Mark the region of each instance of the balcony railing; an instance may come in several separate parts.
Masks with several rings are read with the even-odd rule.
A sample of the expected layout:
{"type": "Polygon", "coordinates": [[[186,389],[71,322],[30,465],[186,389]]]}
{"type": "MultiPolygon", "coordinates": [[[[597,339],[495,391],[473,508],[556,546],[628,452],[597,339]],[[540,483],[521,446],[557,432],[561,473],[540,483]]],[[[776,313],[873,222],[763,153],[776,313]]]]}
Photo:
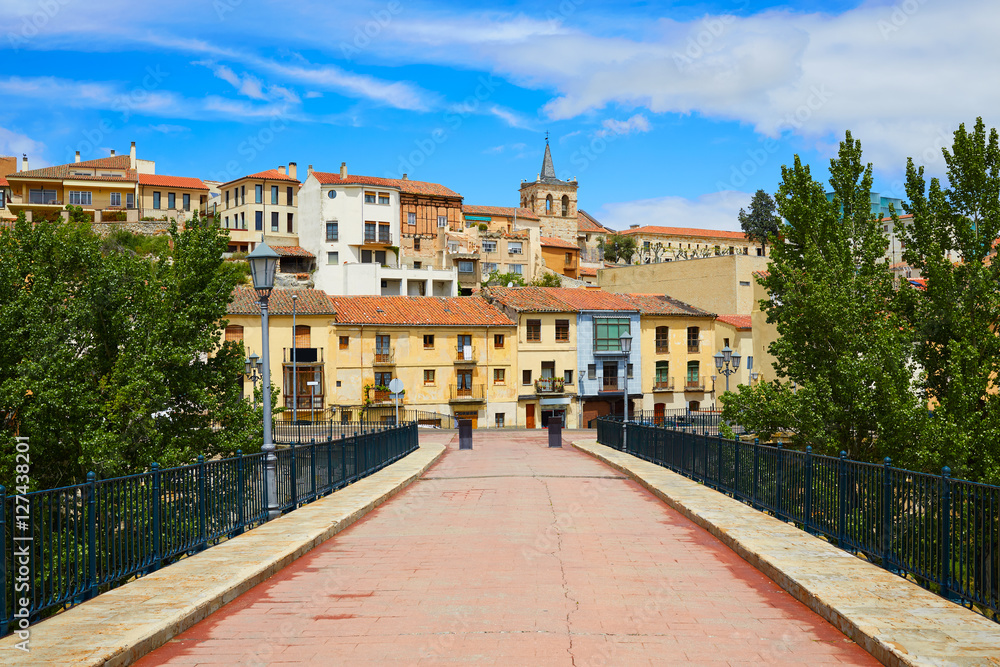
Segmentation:
{"type": "Polygon", "coordinates": [[[544,377],[535,380],[535,388],[537,393],[563,393],[565,389],[564,378],[548,378],[544,377]]]}
{"type": "Polygon", "coordinates": [[[685,384],[685,391],[690,392],[702,392],[706,389],[703,381],[697,380],[693,381],[689,380],[685,384]]]}
{"type": "Polygon", "coordinates": [[[375,234],[365,233],[364,236],[364,244],[379,244],[392,245],[392,236],[388,233],[375,234]]]}
{"type": "Polygon", "coordinates": [[[454,360],[456,364],[473,364],[477,363],[477,350],[475,346],[457,346],[455,358],[454,360]]]}
{"type": "Polygon", "coordinates": [[[304,410],[307,416],[310,411],[314,411],[318,416],[324,413],[324,394],[316,394],[314,401],[312,394],[299,395],[297,398],[298,404],[293,406],[293,396],[289,394],[284,394],[283,397],[285,406],[290,413],[293,407],[297,408],[299,419],[311,418],[303,415],[304,410]]]}
{"type": "Polygon", "coordinates": [[[669,344],[666,342],[656,341],[655,348],[655,354],[665,354],[669,353],[669,344]]]}
{"type": "Polygon", "coordinates": [[[393,401],[391,392],[387,390],[378,390],[372,389],[370,392],[370,399],[373,404],[388,403],[393,401]]]}
{"type": "Polygon", "coordinates": [[[376,353],[374,354],[373,365],[395,365],[394,356],[394,350],[390,349],[389,350],[383,349],[377,349],[376,353]]]}
{"type": "Polygon", "coordinates": [[[615,377],[603,377],[602,380],[601,391],[606,392],[614,392],[621,391],[619,379],[615,377]]]}
{"type": "Polygon", "coordinates": [[[697,342],[688,341],[688,353],[698,353],[700,349],[700,344],[697,342]]]}
{"type": "Polygon", "coordinates": [[[655,379],[653,386],[653,392],[670,392],[674,391],[675,384],[673,379],[655,379]]]}
{"type": "Polygon", "coordinates": [[[482,402],[484,399],[484,384],[472,384],[468,386],[461,386],[453,384],[449,385],[450,393],[450,400],[454,402],[482,402]]]}

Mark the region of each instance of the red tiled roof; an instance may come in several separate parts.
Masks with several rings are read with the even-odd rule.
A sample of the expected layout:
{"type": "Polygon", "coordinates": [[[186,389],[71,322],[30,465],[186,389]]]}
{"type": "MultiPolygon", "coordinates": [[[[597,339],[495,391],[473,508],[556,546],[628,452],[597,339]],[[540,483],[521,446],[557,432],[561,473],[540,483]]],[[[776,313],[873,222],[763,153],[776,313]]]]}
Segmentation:
{"type": "Polygon", "coordinates": [[[925,278],[911,278],[907,280],[911,285],[921,290],[926,290],[927,286],[925,278]]]}
{"type": "Polygon", "coordinates": [[[769,276],[769,271],[765,270],[761,270],[759,271],[754,271],[753,273],[754,277],[765,278],[769,276]]]}
{"type": "Polygon", "coordinates": [[[591,310],[634,311],[638,308],[618,294],[592,289],[566,288],[539,288],[555,291],[557,297],[579,310],[591,310]]]}
{"type": "MultiPolygon", "coordinates": [[[[913,214],[906,214],[902,215],[898,215],[899,220],[909,219],[913,219],[913,214]]],[[[891,222],[893,218],[889,217],[885,217],[880,220],[882,222],[891,222]]]]}
{"type": "Polygon", "coordinates": [[[719,321],[731,325],[738,329],[748,330],[752,329],[751,319],[750,315],[731,314],[723,315],[719,314],[716,319],[719,321]]]}
{"type": "Polygon", "coordinates": [[[589,214],[582,210],[578,210],[578,232],[583,233],[613,233],[612,231],[604,226],[589,214]]]}
{"type": "Polygon", "coordinates": [[[296,183],[300,183],[297,179],[285,174],[280,173],[277,169],[271,169],[247,175],[229,181],[220,185],[220,187],[236,182],[247,179],[271,180],[286,181],[296,183]]]}
{"type": "Polygon", "coordinates": [[[422,325],[451,326],[514,326],[514,322],[480,296],[458,297],[365,296],[329,296],[329,301],[337,312],[336,319],[338,323],[345,324],[422,325]]]}
{"type": "MultiPolygon", "coordinates": [[[[293,290],[277,289],[271,292],[268,303],[270,315],[292,315],[292,294],[297,294],[297,301],[295,309],[297,314],[312,314],[331,315],[335,314],[335,310],[326,293],[321,290],[311,289],[297,289],[293,290]]],[[[235,289],[227,308],[229,314],[259,315],[260,311],[257,294],[252,287],[240,286],[235,289]]]]}
{"type": "Polygon", "coordinates": [[[580,275],[585,276],[590,276],[597,277],[597,268],[581,267],[579,271],[580,275]]]}
{"type": "Polygon", "coordinates": [[[627,234],[640,234],[674,236],[685,236],[711,238],[720,238],[742,240],[746,240],[745,234],[740,232],[717,230],[709,230],[690,228],[680,228],[657,226],[644,226],[626,230],[620,233],[627,234]]]}
{"type": "Polygon", "coordinates": [[[584,310],[628,311],[637,311],[636,307],[620,295],[599,290],[576,288],[529,287],[489,287],[489,294],[498,301],[517,311],[548,312],[576,312],[584,310]]]}
{"type": "Polygon", "coordinates": [[[188,189],[208,190],[208,188],[200,178],[147,174],[138,174],[138,181],[140,185],[170,187],[188,189]]]}
{"type": "Polygon", "coordinates": [[[322,185],[366,185],[397,188],[403,193],[454,198],[460,198],[461,195],[442,185],[435,183],[411,180],[395,179],[365,176],[349,175],[343,180],[339,173],[312,171],[313,174],[322,185]]]}
{"type": "Polygon", "coordinates": [[[9,184],[5,177],[0,177],[0,187],[5,187],[9,186],[9,184]]]}
{"type": "Polygon", "coordinates": [[[17,180],[35,178],[87,180],[112,181],[123,181],[136,182],[136,171],[130,168],[130,157],[126,155],[118,155],[113,157],[109,157],[75,163],[52,166],[38,169],[12,173],[8,175],[8,180],[13,179],[17,180]],[[87,168],[124,170],[125,174],[118,176],[108,176],[76,175],[69,173],[76,168],[87,168]]]}
{"type": "Polygon", "coordinates": [[[300,257],[315,258],[315,255],[309,251],[299,246],[272,246],[272,249],[279,255],[283,257],[300,257]]]}
{"type": "Polygon", "coordinates": [[[540,245],[547,247],[557,247],[575,250],[579,250],[577,245],[561,239],[553,237],[540,237],[540,245]]]}
{"type": "Polygon", "coordinates": [[[622,293],[618,295],[629,302],[643,314],[650,315],[662,315],[704,317],[713,317],[712,313],[695,307],[667,295],[653,294],[622,293]]]}
{"type": "Polygon", "coordinates": [[[463,205],[463,213],[469,215],[494,216],[500,216],[512,218],[516,217],[523,219],[539,220],[540,218],[533,212],[529,209],[523,208],[470,205],[463,205]]]}

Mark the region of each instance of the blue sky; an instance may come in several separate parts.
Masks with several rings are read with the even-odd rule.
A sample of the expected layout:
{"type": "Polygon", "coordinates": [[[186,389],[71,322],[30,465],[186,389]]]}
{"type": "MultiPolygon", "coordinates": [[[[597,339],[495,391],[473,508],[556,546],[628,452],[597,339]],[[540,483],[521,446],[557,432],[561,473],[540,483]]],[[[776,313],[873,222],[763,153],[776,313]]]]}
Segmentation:
{"type": "Polygon", "coordinates": [[[908,155],[936,175],[944,171],[939,149],[961,121],[971,124],[979,114],[996,127],[1000,108],[1000,6],[993,0],[802,1],[613,2],[574,0],[443,3],[423,0],[325,1],[195,0],[138,3],[124,0],[7,0],[1,5],[0,154],[28,153],[32,167],[71,161],[76,149],[88,160],[137,142],[139,157],[156,160],[158,173],[223,180],[297,161],[302,177],[307,164],[332,172],[345,160],[351,173],[433,180],[462,193],[469,204],[516,205],[520,181],[537,176],[548,131],[558,175],[578,178],[580,206],[615,229],[635,223],[737,229],[736,213],[758,187],[774,193],[784,165],[798,152],[821,176],[846,128],[852,130],[876,168],[876,190],[898,197],[908,155]]]}

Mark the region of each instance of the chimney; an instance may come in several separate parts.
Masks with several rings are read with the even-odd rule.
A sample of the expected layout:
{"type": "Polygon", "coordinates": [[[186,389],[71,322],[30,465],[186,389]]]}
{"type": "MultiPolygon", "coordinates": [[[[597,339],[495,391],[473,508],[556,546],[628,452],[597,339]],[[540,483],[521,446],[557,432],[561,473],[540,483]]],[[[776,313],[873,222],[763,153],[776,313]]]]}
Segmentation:
{"type": "Polygon", "coordinates": [[[114,157],[116,156],[116,152],[115,149],[110,149],[110,157],[114,157]]]}
{"type": "Polygon", "coordinates": [[[408,180],[408,175],[405,173],[404,173],[401,180],[406,181],[408,180]]]}
{"type": "Polygon", "coordinates": [[[22,167],[21,171],[28,171],[29,169],[29,165],[28,158],[26,154],[22,154],[22,167]]]}
{"type": "Polygon", "coordinates": [[[130,169],[137,169],[136,149],[136,145],[133,140],[130,147],[130,169]]]}
{"type": "Polygon", "coordinates": [[[340,176],[342,180],[346,179],[348,174],[346,163],[347,162],[342,162],[340,170],[340,176]]]}
{"type": "Polygon", "coordinates": [[[278,169],[278,173],[282,175],[285,175],[286,171],[285,170],[285,166],[283,165],[279,165],[278,169]]]}
{"type": "Polygon", "coordinates": [[[307,176],[312,174],[313,172],[313,166],[311,163],[307,168],[307,176]]]}
{"type": "Polygon", "coordinates": [[[75,163],[77,163],[81,162],[81,156],[80,151],[76,151],[75,154],[75,163]]]}
{"type": "Polygon", "coordinates": [[[288,167],[288,175],[292,178],[297,179],[297,162],[289,162],[288,167]]]}

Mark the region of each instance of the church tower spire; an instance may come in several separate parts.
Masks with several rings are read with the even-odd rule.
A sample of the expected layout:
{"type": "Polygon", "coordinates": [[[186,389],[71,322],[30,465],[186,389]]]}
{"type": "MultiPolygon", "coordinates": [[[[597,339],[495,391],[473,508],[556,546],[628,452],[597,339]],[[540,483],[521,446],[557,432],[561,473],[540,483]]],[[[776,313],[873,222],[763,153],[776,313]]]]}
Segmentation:
{"type": "Polygon", "coordinates": [[[557,180],[554,169],[549,143],[548,133],[547,131],[545,141],[546,141],[543,160],[542,168],[540,177],[542,181],[548,181],[557,180]]]}
{"type": "Polygon", "coordinates": [[[521,207],[528,209],[538,216],[540,233],[544,237],[555,237],[576,244],[578,233],[577,208],[577,183],[575,179],[564,181],[558,178],[554,169],[548,134],[546,131],[546,141],[541,171],[535,181],[521,181],[520,196],[521,207]]]}

